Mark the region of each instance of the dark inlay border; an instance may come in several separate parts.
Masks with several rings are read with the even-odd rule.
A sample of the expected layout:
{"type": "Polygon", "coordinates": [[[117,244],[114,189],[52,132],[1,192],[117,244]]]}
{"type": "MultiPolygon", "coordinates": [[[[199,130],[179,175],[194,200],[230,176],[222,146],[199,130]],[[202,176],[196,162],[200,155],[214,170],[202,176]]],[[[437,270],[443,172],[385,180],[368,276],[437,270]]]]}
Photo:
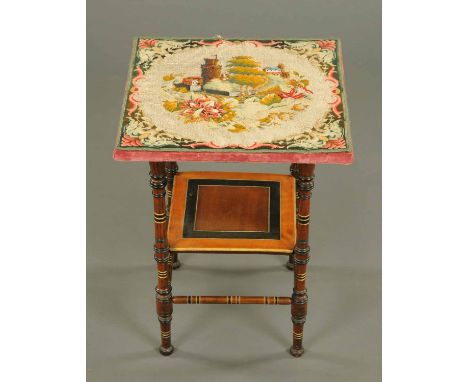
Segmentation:
{"type": "Polygon", "coordinates": [[[220,238],[267,239],[280,240],[280,182],[274,181],[231,180],[225,179],[189,179],[188,183],[186,201],[186,207],[184,220],[183,235],[184,238],[220,238]],[[235,231],[224,232],[222,231],[204,231],[194,230],[198,191],[199,185],[239,186],[249,186],[266,187],[270,189],[270,196],[269,205],[270,211],[269,232],[257,232],[235,231]]]}

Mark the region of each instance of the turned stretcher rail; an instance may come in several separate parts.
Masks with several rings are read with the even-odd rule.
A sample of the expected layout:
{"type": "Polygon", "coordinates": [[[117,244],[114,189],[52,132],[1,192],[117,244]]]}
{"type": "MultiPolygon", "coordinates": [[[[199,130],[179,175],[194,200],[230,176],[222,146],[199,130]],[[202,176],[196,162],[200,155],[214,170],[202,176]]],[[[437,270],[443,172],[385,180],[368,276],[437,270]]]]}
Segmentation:
{"type": "Polygon", "coordinates": [[[291,305],[291,297],[260,296],[173,296],[171,301],[175,304],[254,304],[277,305],[291,305]]]}

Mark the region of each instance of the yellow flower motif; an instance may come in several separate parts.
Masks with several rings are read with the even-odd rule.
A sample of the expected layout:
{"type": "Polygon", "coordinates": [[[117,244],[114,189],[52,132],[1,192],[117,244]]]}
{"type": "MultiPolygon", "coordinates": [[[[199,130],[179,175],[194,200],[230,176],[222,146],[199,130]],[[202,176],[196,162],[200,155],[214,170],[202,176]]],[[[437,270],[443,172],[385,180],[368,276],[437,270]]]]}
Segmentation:
{"type": "Polygon", "coordinates": [[[175,78],[173,74],[172,73],[164,76],[163,75],[163,80],[166,81],[170,81],[174,79],[175,78]]]}
{"type": "Polygon", "coordinates": [[[281,102],[281,98],[276,94],[268,94],[260,100],[260,104],[261,103],[265,105],[270,105],[274,103],[278,103],[281,102]]]}
{"type": "Polygon", "coordinates": [[[233,119],[236,115],[236,113],[235,112],[230,110],[221,117],[220,122],[229,121],[233,119]]]}
{"type": "Polygon", "coordinates": [[[236,123],[235,125],[234,123],[234,129],[229,129],[228,131],[236,133],[242,132],[242,131],[246,130],[246,127],[244,125],[236,123]]]}
{"type": "Polygon", "coordinates": [[[290,108],[295,111],[299,111],[304,110],[304,106],[300,104],[295,104],[290,108]]]}
{"type": "Polygon", "coordinates": [[[171,101],[168,100],[164,101],[163,105],[165,108],[167,110],[171,112],[175,112],[173,111],[177,110],[178,105],[177,101],[171,101]]]}
{"type": "Polygon", "coordinates": [[[281,120],[288,120],[292,118],[292,113],[281,112],[277,114],[277,117],[281,120]]]}
{"type": "Polygon", "coordinates": [[[173,87],[173,90],[181,93],[187,93],[188,91],[188,89],[184,87],[173,87]]]}
{"type": "Polygon", "coordinates": [[[265,123],[266,124],[271,123],[271,119],[268,115],[267,117],[259,119],[260,124],[261,123],[265,123]]]}

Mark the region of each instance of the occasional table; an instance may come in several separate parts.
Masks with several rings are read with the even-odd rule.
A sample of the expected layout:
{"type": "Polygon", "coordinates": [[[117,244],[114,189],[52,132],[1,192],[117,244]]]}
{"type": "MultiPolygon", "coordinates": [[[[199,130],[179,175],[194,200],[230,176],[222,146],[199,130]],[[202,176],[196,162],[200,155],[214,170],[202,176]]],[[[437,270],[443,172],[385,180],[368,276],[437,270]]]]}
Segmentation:
{"type": "Polygon", "coordinates": [[[309,242],[310,198],[314,183],[315,164],[351,164],[353,156],[344,88],[340,42],[333,39],[273,40],[205,39],[166,39],[145,37],[135,39],[114,156],[117,161],[149,161],[154,210],[155,241],[154,250],[157,272],[156,307],[160,328],[162,355],[170,355],[174,349],[171,343],[171,323],[174,304],[248,304],[291,305],[293,328],[291,355],[298,357],[303,354],[302,338],[307,309],[306,269],[309,258],[309,242]],[[181,265],[177,254],[189,252],[273,254],[290,256],[286,266],[294,271],[294,284],[292,296],[227,296],[172,295],[172,271],[181,265]],[[291,163],[291,175],[217,172],[179,172],[177,161],[212,162],[246,162],[291,163]]]}

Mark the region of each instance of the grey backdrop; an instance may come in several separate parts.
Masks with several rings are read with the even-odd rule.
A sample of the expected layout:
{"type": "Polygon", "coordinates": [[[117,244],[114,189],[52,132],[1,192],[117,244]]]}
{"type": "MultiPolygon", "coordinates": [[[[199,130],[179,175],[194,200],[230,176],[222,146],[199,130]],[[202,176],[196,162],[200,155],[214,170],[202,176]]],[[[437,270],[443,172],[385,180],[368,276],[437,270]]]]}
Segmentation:
{"type": "MultiPolygon", "coordinates": [[[[266,1],[94,0],[88,1],[87,64],[88,114],[87,213],[88,219],[87,334],[88,338],[87,363],[89,381],[313,381],[380,381],[381,361],[381,7],[379,0],[266,1]],[[152,242],[152,208],[146,163],[125,163],[112,161],[112,152],[126,77],[132,38],[139,35],[184,37],[191,36],[210,37],[219,34],[225,37],[276,38],[337,37],[342,39],[347,91],[356,161],[350,166],[322,165],[317,167],[316,186],[312,199],[311,254],[308,283],[310,307],[304,335],[305,354],[299,359],[292,358],[287,351],[292,339],[289,307],[247,306],[176,306],[174,310],[173,339],[176,350],[171,357],[162,357],[155,349],[159,343],[158,326],[154,311],[154,284],[152,242]]],[[[254,255],[194,255],[181,256],[183,266],[174,273],[174,292],[178,294],[267,294],[290,295],[292,287],[292,274],[283,267],[285,257],[254,255]]],[[[181,170],[200,169],[288,173],[288,165],[206,164],[179,163],[181,170]]]]}

